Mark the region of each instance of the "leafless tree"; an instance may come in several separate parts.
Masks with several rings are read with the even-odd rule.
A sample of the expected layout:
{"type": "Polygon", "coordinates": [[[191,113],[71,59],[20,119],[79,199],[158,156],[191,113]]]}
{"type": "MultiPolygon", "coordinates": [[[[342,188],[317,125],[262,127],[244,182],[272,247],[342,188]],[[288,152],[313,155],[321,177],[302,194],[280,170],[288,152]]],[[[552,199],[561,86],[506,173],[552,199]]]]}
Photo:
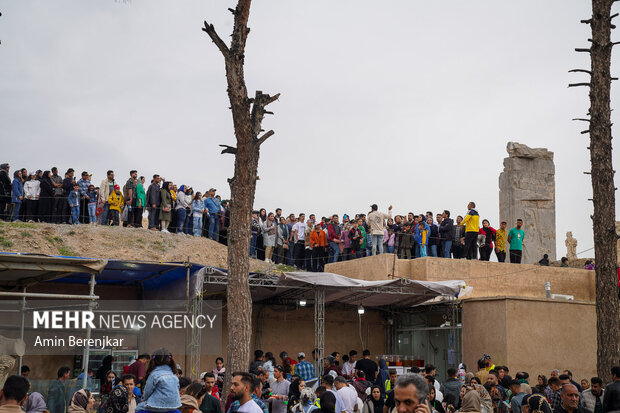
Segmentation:
{"type": "Polygon", "coordinates": [[[617,236],[615,226],[615,197],[614,174],[612,163],[612,145],[610,95],[611,83],[613,79],[610,72],[612,49],[614,45],[610,38],[611,29],[615,27],[611,21],[619,14],[611,15],[611,9],[615,0],[592,0],[592,17],[581,22],[591,26],[592,35],[590,48],[576,48],[576,52],[590,53],[591,63],[590,70],[574,69],[570,72],[581,72],[590,75],[590,82],[570,84],[568,87],[585,86],[590,88],[590,108],[587,119],[574,119],[587,122],[589,128],[581,133],[590,133],[591,178],[593,190],[593,203],[594,207],[593,224],[595,254],[597,333],[597,368],[599,377],[606,383],[611,381],[610,367],[620,364],[620,311],[617,286],[617,236]]]}

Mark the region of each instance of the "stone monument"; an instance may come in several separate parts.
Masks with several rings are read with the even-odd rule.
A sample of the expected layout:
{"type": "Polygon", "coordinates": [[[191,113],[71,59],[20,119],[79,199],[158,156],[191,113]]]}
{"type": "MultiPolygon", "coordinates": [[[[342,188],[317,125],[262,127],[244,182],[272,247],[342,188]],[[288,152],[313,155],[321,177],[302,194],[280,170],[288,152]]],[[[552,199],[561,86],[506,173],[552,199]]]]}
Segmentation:
{"type": "Polygon", "coordinates": [[[567,232],[566,235],[567,239],[566,237],[565,243],[567,250],[566,257],[570,260],[579,258],[577,256],[577,249],[578,241],[573,237],[572,232],[567,232]]]}
{"type": "Polygon", "coordinates": [[[532,264],[538,262],[546,252],[551,260],[556,260],[555,193],[555,168],[553,160],[553,153],[544,148],[531,148],[525,145],[513,142],[508,142],[507,147],[508,157],[504,159],[504,169],[499,178],[499,213],[500,221],[506,221],[508,229],[514,227],[518,218],[523,219],[523,228],[525,232],[523,256],[522,263],[532,264]]]}

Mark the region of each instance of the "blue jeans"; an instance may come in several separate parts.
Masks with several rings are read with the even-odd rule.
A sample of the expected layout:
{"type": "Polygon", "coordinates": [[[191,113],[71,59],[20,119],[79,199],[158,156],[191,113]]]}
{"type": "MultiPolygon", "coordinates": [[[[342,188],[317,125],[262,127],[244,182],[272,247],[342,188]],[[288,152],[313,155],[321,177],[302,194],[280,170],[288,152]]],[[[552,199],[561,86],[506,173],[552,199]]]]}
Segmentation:
{"type": "Polygon", "coordinates": [[[442,247],[443,257],[446,258],[450,258],[451,256],[451,250],[452,240],[442,240],[441,243],[442,243],[442,247]]]}
{"type": "Polygon", "coordinates": [[[193,235],[197,237],[201,237],[202,227],[202,216],[194,216],[193,219],[193,235]]]}
{"type": "Polygon", "coordinates": [[[372,255],[376,255],[377,246],[380,254],[384,254],[383,245],[383,236],[382,234],[380,235],[371,235],[372,241],[372,255]]]}
{"type": "Polygon", "coordinates": [[[108,217],[109,213],[109,204],[106,202],[103,207],[103,210],[101,216],[101,225],[108,225],[109,223],[108,217]]]}
{"type": "Polygon", "coordinates": [[[21,201],[19,202],[14,202],[13,205],[13,212],[11,221],[17,221],[19,218],[20,211],[22,202],[21,201]]]}
{"type": "Polygon", "coordinates": [[[338,243],[334,242],[329,242],[330,254],[330,262],[333,263],[338,262],[338,260],[340,252],[340,248],[338,243]]]}
{"type": "Polygon", "coordinates": [[[96,223],[96,209],[97,205],[95,204],[88,204],[89,222],[90,223],[96,223]]]}
{"type": "Polygon", "coordinates": [[[426,257],[427,255],[427,246],[425,245],[419,245],[420,258],[421,257],[426,257]]]}
{"type": "Polygon", "coordinates": [[[79,223],[79,219],[80,209],[79,205],[75,206],[72,206],[71,209],[71,224],[77,224],[79,223]]]}
{"type": "Polygon", "coordinates": [[[430,256],[437,257],[437,245],[435,244],[429,246],[430,252],[430,256]]]}
{"type": "Polygon", "coordinates": [[[177,210],[176,208],[177,222],[177,233],[184,233],[184,229],[186,214],[186,209],[184,208],[178,208],[177,210]]]}
{"type": "Polygon", "coordinates": [[[388,253],[392,254],[393,252],[394,254],[394,246],[389,246],[388,244],[387,249],[388,253]]]}
{"type": "MultiPolygon", "coordinates": [[[[195,224],[194,226],[193,223],[192,213],[187,214],[187,215],[185,219],[184,228],[184,233],[186,234],[190,234],[194,233],[195,235],[195,230],[192,229],[195,228],[195,224]]],[[[200,216],[200,223],[199,236],[201,236],[202,224],[202,216],[200,216]]]]}
{"type": "Polygon", "coordinates": [[[219,214],[214,213],[210,213],[209,216],[209,238],[217,242],[218,240],[219,235],[220,219],[219,214]]]}
{"type": "Polygon", "coordinates": [[[252,233],[252,236],[250,242],[250,256],[252,257],[256,257],[256,246],[258,234],[256,233],[252,233]]]}

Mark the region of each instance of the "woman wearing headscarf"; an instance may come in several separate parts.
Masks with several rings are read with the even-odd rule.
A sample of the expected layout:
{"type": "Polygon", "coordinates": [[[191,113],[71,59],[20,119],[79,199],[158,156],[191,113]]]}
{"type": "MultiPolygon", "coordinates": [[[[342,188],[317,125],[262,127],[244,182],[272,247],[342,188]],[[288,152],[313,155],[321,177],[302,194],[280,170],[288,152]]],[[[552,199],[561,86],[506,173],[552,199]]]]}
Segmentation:
{"type": "Polygon", "coordinates": [[[40,181],[36,179],[36,171],[31,171],[28,177],[28,180],[24,183],[23,190],[25,202],[25,221],[32,221],[36,220],[37,215],[38,211],[38,206],[40,194],[40,181]]]}
{"type": "Polygon", "coordinates": [[[539,394],[536,394],[529,397],[527,403],[530,413],[552,413],[552,409],[547,400],[544,396],[539,394]]]}
{"type": "Polygon", "coordinates": [[[24,406],[26,413],[43,413],[48,411],[45,401],[40,392],[34,392],[29,395],[27,400],[24,406]]]}
{"type": "Polygon", "coordinates": [[[545,388],[546,390],[548,384],[547,379],[545,375],[539,375],[538,378],[538,383],[535,387],[535,391],[536,393],[545,394],[545,388]]]}
{"type": "Polygon", "coordinates": [[[320,401],[320,409],[321,413],[335,413],[336,397],[334,393],[330,391],[326,391],[321,394],[320,401]]]}
{"type": "Polygon", "coordinates": [[[172,196],[170,190],[171,182],[167,181],[163,185],[161,191],[161,201],[160,205],[161,211],[160,210],[161,232],[169,233],[168,228],[171,221],[172,215],[172,196]]]}
{"type": "Polygon", "coordinates": [[[102,361],[102,365],[97,371],[94,378],[100,380],[100,386],[104,386],[107,380],[108,373],[112,370],[112,365],[115,358],[111,355],[107,355],[102,361]]]}
{"type": "Polygon", "coordinates": [[[293,380],[289,388],[288,401],[288,406],[290,410],[301,402],[301,392],[305,387],[305,382],[301,378],[297,378],[293,380]]]}
{"type": "Polygon", "coordinates": [[[379,386],[381,390],[384,396],[386,392],[386,384],[389,380],[389,371],[386,360],[382,358],[379,361],[379,369],[375,383],[375,385],[379,386]]]}
{"type": "Polygon", "coordinates": [[[129,409],[129,396],[128,389],[122,385],[114,387],[110,393],[109,397],[102,409],[102,413],[127,413],[129,409]]]}
{"type": "Polygon", "coordinates": [[[382,391],[380,387],[374,384],[371,389],[370,397],[367,397],[364,403],[362,413],[383,413],[384,402],[385,398],[382,395],[382,391]]]}
{"type": "Polygon", "coordinates": [[[38,216],[41,221],[51,223],[52,219],[52,208],[54,193],[54,188],[51,179],[49,170],[44,171],[41,179],[40,180],[40,190],[39,211],[38,216]]]}
{"type": "Polygon", "coordinates": [[[432,412],[443,413],[445,413],[442,403],[436,400],[436,391],[434,387],[435,386],[429,386],[429,403],[432,412]]]}
{"type": "Polygon", "coordinates": [[[94,405],[95,401],[90,391],[85,389],[81,389],[74,394],[72,398],[69,406],[67,409],[67,413],[89,413],[94,405]]]}
{"type": "Polygon", "coordinates": [[[462,403],[459,412],[465,413],[469,412],[474,413],[481,413],[481,401],[479,393],[476,391],[471,390],[467,391],[463,397],[462,403]]]}

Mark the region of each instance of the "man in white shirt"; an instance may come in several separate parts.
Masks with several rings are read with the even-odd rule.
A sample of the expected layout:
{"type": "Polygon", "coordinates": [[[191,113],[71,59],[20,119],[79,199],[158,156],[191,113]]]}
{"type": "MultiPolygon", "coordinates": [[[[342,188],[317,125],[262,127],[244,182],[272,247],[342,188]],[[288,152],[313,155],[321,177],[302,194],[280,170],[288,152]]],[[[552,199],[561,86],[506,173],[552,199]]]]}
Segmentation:
{"type": "Polygon", "coordinates": [[[305,222],[305,213],[300,213],[299,218],[292,228],[292,236],[295,242],[294,247],[294,255],[295,261],[294,263],[296,267],[301,269],[305,268],[305,239],[307,226],[305,222]]]}
{"type": "Polygon", "coordinates": [[[244,372],[234,373],[230,390],[234,400],[238,400],[240,404],[239,413],[263,413],[263,411],[256,402],[254,402],[251,396],[252,380],[253,378],[251,374],[244,372]]]}
{"type": "Polygon", "coordinates": [[[357,356],[357,351],[352,349],[349,353],[349,360],[343,364],[342,372],[344,377],[348,379],[352,379],[355,373],[356,362],[357,356]]]}
{"type": "Polygon", "coordinates": [[[337,390],[337,394],[341,397],[343,406],[342,407],[342,412],[335,412],[338,413],[353,413],[358,410],[356,409],[357,399],[357,391],[352,387],[348,385],[345,378],[339,375],[334,381],[334,385],[337,390]]]}

